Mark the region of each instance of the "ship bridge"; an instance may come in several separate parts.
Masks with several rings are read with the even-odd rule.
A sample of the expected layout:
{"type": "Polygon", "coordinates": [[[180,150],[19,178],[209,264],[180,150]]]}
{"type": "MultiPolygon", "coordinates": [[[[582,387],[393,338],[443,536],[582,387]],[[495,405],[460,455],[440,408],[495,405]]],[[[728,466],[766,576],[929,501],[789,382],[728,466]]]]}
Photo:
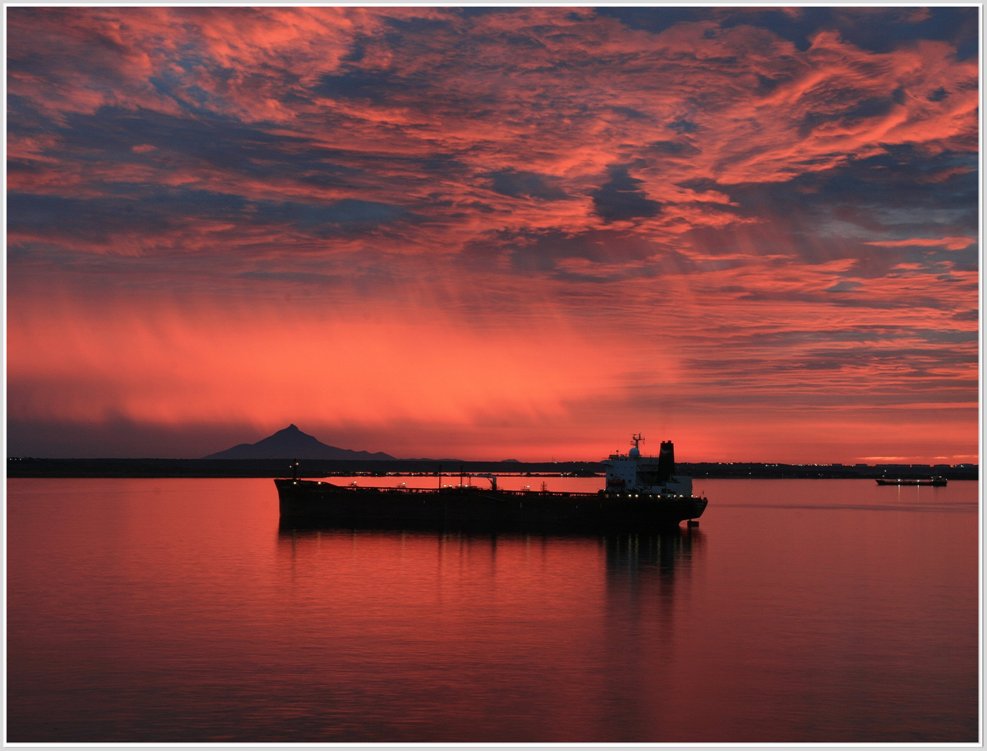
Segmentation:
{"type": "Polygon", "coordinates": [[[691,478],[676,476],[675,471],[674,445],[670,440],[661,442],[658,457],[646,457],[641,454],[640,445],[644,440],[642,434],[634,434],[631,441],[632,447],[627,454],[613,453],[605,463],[606,471],[606,491],[611,492],[637,492],[663,494],[691,495],[692,489],[691,478]]]}

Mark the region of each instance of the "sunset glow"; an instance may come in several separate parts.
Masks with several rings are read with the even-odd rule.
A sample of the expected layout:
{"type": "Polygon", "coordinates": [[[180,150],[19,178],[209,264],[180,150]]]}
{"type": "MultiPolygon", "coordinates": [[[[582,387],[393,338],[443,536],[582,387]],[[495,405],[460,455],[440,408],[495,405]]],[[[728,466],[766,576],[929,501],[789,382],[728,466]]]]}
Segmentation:
{"type": "Polygon", "coordinates": [[[9,455],[195,457],[261,438],[291,423],[331,445],[408,457],[539,460],[600,458],[643,431],[651,449],[671,437],[682,461],[881,462],[961,463],[978,461],[978,8],[770,8],[7,7],[7,425],[9,455]]]}

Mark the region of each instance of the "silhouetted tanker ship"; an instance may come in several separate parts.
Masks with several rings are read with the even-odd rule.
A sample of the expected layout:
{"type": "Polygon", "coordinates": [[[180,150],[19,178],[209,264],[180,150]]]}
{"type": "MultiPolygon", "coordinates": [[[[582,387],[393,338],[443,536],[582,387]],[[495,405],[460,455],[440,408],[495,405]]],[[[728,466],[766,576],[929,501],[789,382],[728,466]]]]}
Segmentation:
{"type": "Polygon", "coordinates": [[[606,488],[596,492],[563,492],[497,489],[497,477],[489,474],[490,488],[465,485],[432,489],[340,486],[324,481],[276,478],[282,522],[312,522],[358,526],[511,529],[555,531],[574,530],[592,531],[597,530],[646,531],[678,526],[683,519],[694,525],[707,506],[707,498],[692,495],[692,479],[676,475],[673,442],[662,441],[659,457],[643,457],[640,452],[641,434],[633,435],[632,447],[627,454],[613,453],[606,462],[606,488]]]}

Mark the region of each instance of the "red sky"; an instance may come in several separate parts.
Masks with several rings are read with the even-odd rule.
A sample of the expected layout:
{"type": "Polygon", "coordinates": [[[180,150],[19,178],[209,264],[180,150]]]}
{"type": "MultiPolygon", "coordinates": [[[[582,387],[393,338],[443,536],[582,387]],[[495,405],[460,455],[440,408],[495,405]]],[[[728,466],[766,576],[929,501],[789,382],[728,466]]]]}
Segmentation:
{"type": "Polygon", "coordinates": [[[198,456],[266,436],[292,422],[329,444],[411,457],[597,459],[642,431],[652,445],[671,437],[683,461],[880,462],[974,462],[978,455],[978,8],[323,8],[7,7],[7,454],[45,456],[198,456]]]}

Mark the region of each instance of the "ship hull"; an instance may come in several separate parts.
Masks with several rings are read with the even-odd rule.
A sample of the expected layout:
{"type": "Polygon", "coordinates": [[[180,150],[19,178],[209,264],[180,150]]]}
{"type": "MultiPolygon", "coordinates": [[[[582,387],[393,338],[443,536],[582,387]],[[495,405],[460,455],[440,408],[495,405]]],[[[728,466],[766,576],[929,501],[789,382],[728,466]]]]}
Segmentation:
{"type": "Polygon", "coordinates": [[[700,518],[707,505],[707,499],[692,496],[664,497],[636,494],[569,493],[495,490],[468,488],[421,489],[344,487],[325,482],[276,478],[282,524],[289,523],[368,527],[564,531],[642,531],[675,528],[681,521],[700,518]]]}

